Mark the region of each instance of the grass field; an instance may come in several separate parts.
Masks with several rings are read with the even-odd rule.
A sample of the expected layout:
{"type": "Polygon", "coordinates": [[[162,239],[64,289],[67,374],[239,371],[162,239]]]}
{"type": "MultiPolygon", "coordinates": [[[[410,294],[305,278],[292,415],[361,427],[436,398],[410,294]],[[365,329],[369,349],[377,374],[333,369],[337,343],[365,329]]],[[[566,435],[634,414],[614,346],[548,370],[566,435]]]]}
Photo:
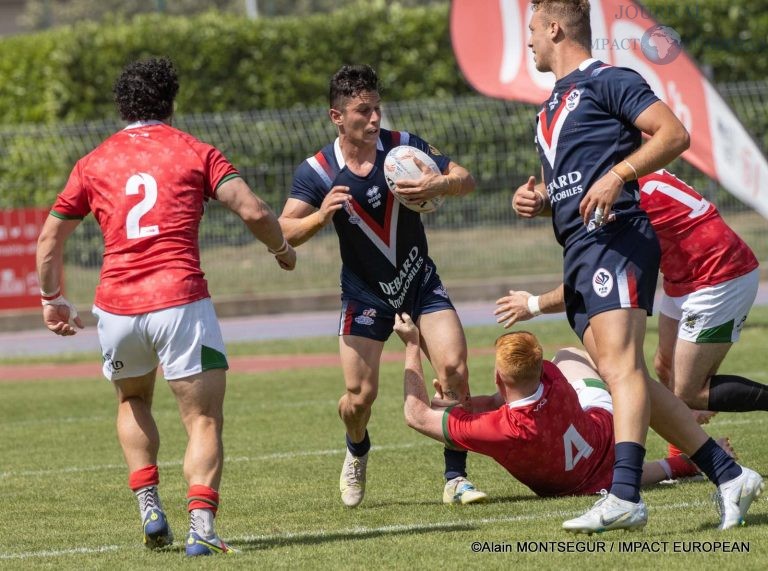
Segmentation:
{"type": "MultiPolygon", "coordinates": [[[[186,520],[181,462],[185,439],[175,406],[165,385],[157,383],[155,410],[163,439],[160,455],[162,497],[178,541],[170,552],[150,552],[141,546],[138,515],[115,434],[113,390],[101,380],[3,382],[0,386],[0,481],[5,506],[0,544],[0,568],[107,569],[255,568],[344,569],[567,569],[768,569],[768,501],[754,504],[746,527],[723,533],[716,531],[717,515],[709,497],[714,488],[704,481],[652,488],[643,494],[650,510],[650,523],[642,534],[616,532],[590,538],[569,536],[559,529],[562,520],[587,508],[595,498],[538,499],[489,459],[470,455],[470,476],[493,500],[481,506],[442,506],[442,453],[439,445],[406,428],[402,419],[402,380],[400,363],[383,365],[382,385],[369,428],[373,443],[366,499],[356,511],[343,508],[338,495],[338,475],[343,456],[343,430],[335,409],[342,385],[337,368],[298,369],[275,373],[230,375],[225,413],[226,460],[218,530],[241,554],[212,561],[189,561],[182,554],[186,520]],[[520,549],[554,541],[555,553],[523,553],[520,549]],[[631,542],[662,553],[618,553],[631,542]],[[485,542],[507,552],[472,552],[472,542],[485,542]],[[723,552],[723,540],[748,548],[748,553],[723,552]],[[699,546],[714,552],[684,553],[699,546]],[[567,553],[559,550],[595,551],[567,553]]],[[[765,413],[719,414],[707,429],[715,436],[729,435],[744,463],[768,475],[768,444],[765,413]]],[[[768,382],[768,308],[757,308],[722,369],[768,382]]],[[[230,347],[230,355],[336,351],[335,337],[313,340],[279,341],[230,347]]],[[[526,327],[540,335],[548,354],[576,339],[562,322],[532,322],[526,327]]],[[[470,363],[474,394],[491,391],[492,357],[475,354],[470,363]]],[[[468,329],[470,347],[487,349],[500,330],[494,327],[468,329]]],[[[663,455],[663,442],[653,433],[648,438],[649,459],[663,455]]],[[[650,356],[656,333],[651,331],[646,345],[650,356]]],[[[391,340],[386,350],[400,351],[399,341],[391,340]]]]}

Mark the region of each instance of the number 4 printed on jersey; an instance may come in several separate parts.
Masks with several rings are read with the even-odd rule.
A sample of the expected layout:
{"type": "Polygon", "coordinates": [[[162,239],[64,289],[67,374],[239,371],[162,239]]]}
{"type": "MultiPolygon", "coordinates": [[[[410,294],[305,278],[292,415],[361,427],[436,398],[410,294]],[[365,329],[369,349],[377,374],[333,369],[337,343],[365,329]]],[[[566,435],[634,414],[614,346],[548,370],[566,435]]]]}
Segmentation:
{"type": "Polygon", "coordinates": [[[134,239],[157,235],[159,232],[159,227],[155,225],[141,227],[139,223],[142,216],[151,210],[155,204],[157,199],[157,182],[151,175],[144,173],[139,173],[131,176],[127,182],[125,190],[128,196],[139,194],[140,187],[144,186],[144,197],[141,201],[131,208],[126,217],[126,230],[128,239],[134,239]]]}
{"type": "Polygon", "coordinates": [[[581,458],[587,458],[592,454],[593,449],[583,438],[572,424],[571,424],[563,435],[564,450],[565,458],[565,471],[571,471],[581,458]]]}

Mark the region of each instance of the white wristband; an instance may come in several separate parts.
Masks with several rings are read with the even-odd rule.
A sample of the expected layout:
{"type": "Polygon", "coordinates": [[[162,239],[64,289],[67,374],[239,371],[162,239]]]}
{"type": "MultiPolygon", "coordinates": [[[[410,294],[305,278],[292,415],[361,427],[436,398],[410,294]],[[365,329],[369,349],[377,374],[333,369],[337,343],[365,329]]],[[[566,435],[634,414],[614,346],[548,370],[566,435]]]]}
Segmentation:
{"type": "Polygon", "coordinates": [[[73,319],[78,317],[78,313],[76,309],[73,304],[66,299],[63,295],[58,295],[58,297],[51,299],[42,299],[42,306],[64,306],[68,308],[70,312],[70,318],[73,319]]]}
{"type": "Polygon", "coordinates": [[[281,256],[285,254],[289,251],[290,247],[290,245],[286,239],[284,238],[282,244],[280,248],[276,250],[273,250],[268,248],[268,251],[272,254],[276,256],[281,256]]]}
{"type": "Polygon", "coordinates": [[[528,299],[527,303],[529,311],[534,317],[538,316],[542,314],[539,303],[539,296],[535,296],[531,295],[528,299]]]}

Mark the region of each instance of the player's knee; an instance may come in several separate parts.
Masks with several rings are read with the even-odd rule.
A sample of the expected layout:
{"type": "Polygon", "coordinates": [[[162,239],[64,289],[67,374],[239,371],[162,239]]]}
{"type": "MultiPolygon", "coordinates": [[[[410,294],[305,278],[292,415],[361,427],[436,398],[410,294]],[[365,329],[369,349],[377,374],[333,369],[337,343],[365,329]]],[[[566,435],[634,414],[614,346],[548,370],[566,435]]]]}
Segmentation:
{"type": "Polygon", "coordinates": [[[371,408],[377,397],[377,388],[369,387],[353,391],[347,391],[347,401],[352,410],[357,414],[367,411],[371,408]]]}
{"type": "Polygon", "coordinates": [[[702,390],[701,383],[691,383],[681,382],[678,378],[675,383],[674,392],[677,397],[690,407],[696,407],[698,398],[702,390]]]}

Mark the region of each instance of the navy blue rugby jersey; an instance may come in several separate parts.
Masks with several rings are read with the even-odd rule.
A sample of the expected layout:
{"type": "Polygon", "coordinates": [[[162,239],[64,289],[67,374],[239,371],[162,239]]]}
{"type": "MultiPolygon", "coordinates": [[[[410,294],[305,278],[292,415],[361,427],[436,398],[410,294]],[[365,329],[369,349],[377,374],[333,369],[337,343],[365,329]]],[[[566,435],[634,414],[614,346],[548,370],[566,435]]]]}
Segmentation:
{"type": "MultiPolygon", "coordinates": [[[[611,66],[595,59],[588,59],[572,72],[556,82],[549,100],[545,102],[537,116],[536,143],[544,173],[544,182],[552,206],[554,231],[559,243],[565,247],[586,236],[590,229],[584,225],[578,211],[580,202],[591,186],[614,166],[637,149],[641,143],[641,131],[634,126],[635,119],[658,99],[643,78],[633,70],[611,66]]],[[[637,181],[631,181],[624,186],[613,207],[617,220],[633,216],[645,216],[639,205],[639,187],[637,181]]]]}
{"type": "Polygon", "coordinates": [[[421,138],[404,131],[391,131],[380,129],[375,165],[367,176],[361,178],[346,167],[338,139],[301,163],[295,173],[290,195],[319,209],[324,198],[333,186],[349,186],[350,200],[347,207],[336,211],[333,221],[338,236],[342,261],[342,293],[357,293],[360,281],[378,298],[397,311],[409,309],[414,295],[423,279],[425,267],[429,261],[426,234],[419,214],[401,205],[389,190],[384,177],[383,166],[387,151],[399,145],[409,145],[424,151],[434,159],[440,171],[444,173],[451,161],[421,138]]]}

